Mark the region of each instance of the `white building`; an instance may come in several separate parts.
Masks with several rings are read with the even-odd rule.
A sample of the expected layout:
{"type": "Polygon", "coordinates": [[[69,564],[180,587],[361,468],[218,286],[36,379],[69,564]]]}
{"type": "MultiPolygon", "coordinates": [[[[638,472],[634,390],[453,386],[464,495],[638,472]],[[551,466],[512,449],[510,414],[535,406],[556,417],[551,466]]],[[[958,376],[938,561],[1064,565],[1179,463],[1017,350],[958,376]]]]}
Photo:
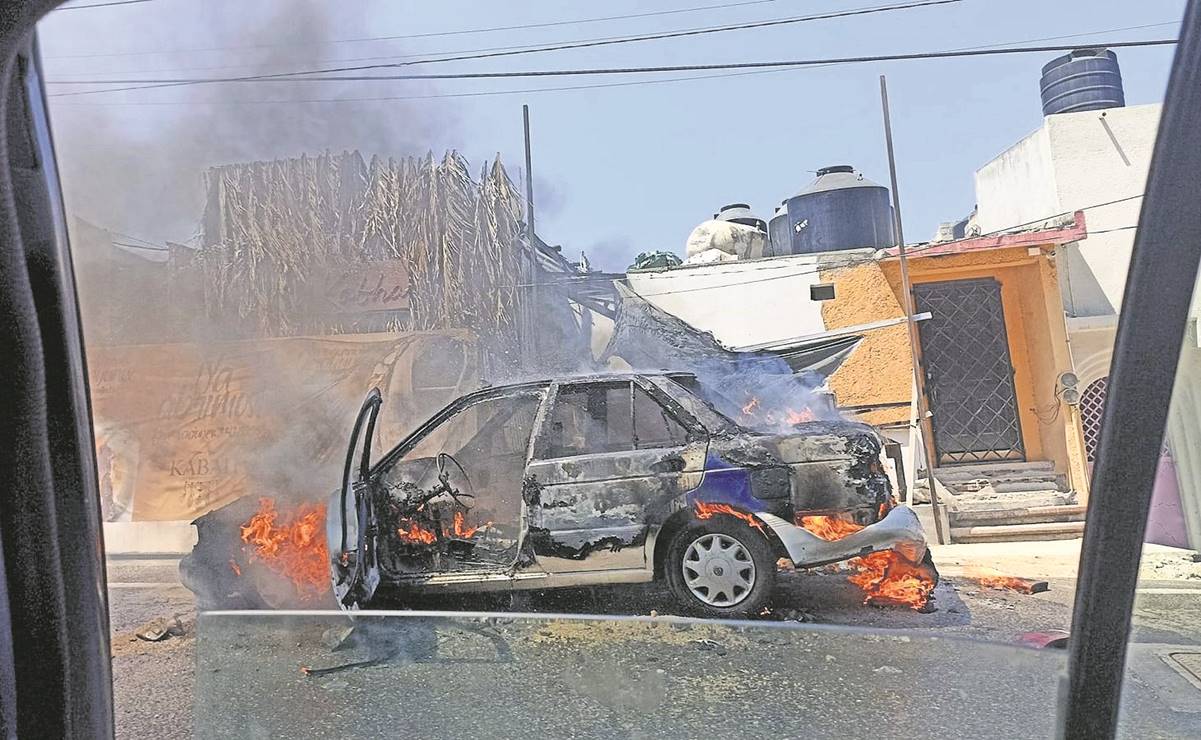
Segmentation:
{"type": "MultiPolygon", "coordinates": [[[[1157,104],[1051,115],[1034,131],[976,172],[977,224],[983,234],[1043,220],[1059,214],[1085,211],[1088,239],[1060,247],[1057,262],[1073,359],[1082,390],[1081,413],[1090,456],[1095,449],[1118,316],[1161,109],[1157,104]]],[[[1201,399],[1196,391],[1201,372],[1195,300],[1166,440],[1167,453],[1162,461],[1148,532],[1148,541],[1201,547],[1201,399]]]]}

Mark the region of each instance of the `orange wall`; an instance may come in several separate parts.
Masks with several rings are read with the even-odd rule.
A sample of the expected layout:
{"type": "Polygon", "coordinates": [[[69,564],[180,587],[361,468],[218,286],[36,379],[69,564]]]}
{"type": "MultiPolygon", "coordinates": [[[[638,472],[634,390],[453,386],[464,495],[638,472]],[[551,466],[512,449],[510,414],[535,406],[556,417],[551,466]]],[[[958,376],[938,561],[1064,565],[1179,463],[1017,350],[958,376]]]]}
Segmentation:
{"type": "MultiPolygon", "coordinates": [[[[876,404],[903,403],[904,407],[887,407],[858,413],[858,419],[873,424],[908,423],[912,388],[910,351],[906,326],[902,324],[865,333],[860,344],[828,380],[828,385],[841,407],[856,407],[876,404]]],[[[828,269],[821,271],[821,280],[835,285],[835,299],[822,303],[822,315],[825,327],[829,330],[904,316],[897,297],[878,263],[873,262],[849,267],[828,269]]]]}
{"type": "MultiPolygon", "coordinates": [[[[1055,396],[1057,375],[1072,368],[1054,262],[1043,254],[1029,255],[1026,246],[953,255],[910,258],[910,277],[913,284],[990,277],[1000,284],[1022,434],[1028,460],[1054,460],[1058,472],[1067,474],[1074,488],[1085,491],[1082,437],[1076,415],[1055,396]]],[[[868,332],[860,346],[831,377],[828,384],[842,407],[910,401],[911,389],[910,349],[904,325],[868,332]]],[[[823,305],[823,316],[828,330],[904,315],[901,308],[899,262],[891,261],[823,271],[822,281],[835,283],[835,299],[823,305]]],[[[863,420],[878,424],[908,421],[909,409],[905,407],[874,410],[860,415],[863,420]]]]}

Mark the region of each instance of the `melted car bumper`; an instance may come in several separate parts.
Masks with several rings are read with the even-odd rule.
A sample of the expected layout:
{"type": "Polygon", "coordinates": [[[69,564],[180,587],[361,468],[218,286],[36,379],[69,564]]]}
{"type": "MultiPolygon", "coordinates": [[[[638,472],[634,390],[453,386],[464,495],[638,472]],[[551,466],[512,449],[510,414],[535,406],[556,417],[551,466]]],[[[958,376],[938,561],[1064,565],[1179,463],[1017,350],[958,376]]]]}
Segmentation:
{"type": "Polygon", "coordinates": [[[918,563],[925,557],[927,546],[925,535],[915,512],[908,506],[896,506],[881,520],[837,540],[823,539],[800,527],[772,514],[762,512],[754,514],[775,532],[796,567],[813,567],[841,561],[879,551],[892,549],[912,563],[918,563]]]}

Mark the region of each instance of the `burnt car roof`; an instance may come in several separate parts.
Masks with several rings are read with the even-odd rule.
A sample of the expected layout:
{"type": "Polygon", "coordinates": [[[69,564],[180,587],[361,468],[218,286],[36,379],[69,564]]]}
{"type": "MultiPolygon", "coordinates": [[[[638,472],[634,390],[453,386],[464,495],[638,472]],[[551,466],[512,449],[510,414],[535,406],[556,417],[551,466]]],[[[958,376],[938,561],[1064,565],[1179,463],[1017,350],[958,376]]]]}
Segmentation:
{"type": "Polygon", "coordinates": [[[673,379],[688,379],[695,380],[697,376],[692,372],[661,370],[652,372],[615,372],[560,376],[516,382],[507,384],[487,385],[463,395],[463,397],[479,393],[508,390],[517,390],[531,388],[541,388],[553,383],[567,384],[582,383],[607,382],[617,380],[629,380],[637,378],[659,377],[673,379]]]}

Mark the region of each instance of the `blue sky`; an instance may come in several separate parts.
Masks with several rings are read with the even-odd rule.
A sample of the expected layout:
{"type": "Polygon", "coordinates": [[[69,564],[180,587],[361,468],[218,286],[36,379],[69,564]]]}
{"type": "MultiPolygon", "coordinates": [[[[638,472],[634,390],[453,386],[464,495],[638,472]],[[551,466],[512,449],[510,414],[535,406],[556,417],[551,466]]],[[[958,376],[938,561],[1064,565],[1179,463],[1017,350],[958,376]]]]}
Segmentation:
{"type": "MultiPolygon", "coordinates": [[[[173,218],[160,218],[142,197],[118,204],[112,191],[156,181],[152,168],[173,168],[193,194],[207,150],[172,160],[199,135],[178,127],[203,115],[279,133],[245,156],[274,156],[352,145],[388,155],[457,148],[477,164],[499,152],[515,178],[522,163],[521,104],[532,106],[539,233],[574,258],[584,249],[595,266],[620,271],[641,250],[681,251],[690,229],[726,202],[747,202],[764,217],[826,165],[850,163],[878,182],[887,183],[877,76],[888,75],[906,240],[928,240],[939,222],[965,216],[973,206],[972,172],[1040,124],[1039,69],[1054,53],[985,58],[874,63],[674,82],[547,92],[346,103],[227,105],[230,100],[355,97],[405,97],[626,82],[629,78],[417,82],[293,83],[147,90],[57,99],[52,109],[61,158],[81,163],[75,170],[64,164],[68,190],[97,196],[70,195],[81,215],[115,221],[105,225],[152,241],[186,239],[199,214],[185,204],[173,218]],[[141,144],[138,157],[119,156],[103,144],[106,135],[134,136],[141,144]]],[[[737,7],[582,25],[385,41],[329,43],[330,39],[425,33],[627,14],[714,4],[720,0],[571,2],[446,0],[442,2],[309,0],[313,15],[289,12],[302,3],[156,0],[118,8],[55,13],[42,27],[49,80],[113,74],[161,76],[235,74],[198,68],[257,63],[301,66],[317,59],[416,54],[555,42],[786,17],[884,4],[883,0],[781,0],[737,7]],[[293,48],[195,50],[263,43],[295,45],[293,48]],[[66,57],[111,52],[128,56],[66,57]]],[[[1184,0],[1056,0],[962,0],[956,4],[688,38],[428,66],[430,72],[711,63],[902,53],[1017,42],[1031,45],[1174,37],[1184,0]],[[1160,23],[1174,24],[1049,42],[1044,38],[1160,23]]],[[[1128,105],[1159,102],[1166,84],[1171,48],[1119,49],[1128,105]]],[[[210,165],[232,157],[226,142],[213,141],[210,165]]],[[[676,73],[641,77],[642,81],[684,76],[676,73]]]]}

